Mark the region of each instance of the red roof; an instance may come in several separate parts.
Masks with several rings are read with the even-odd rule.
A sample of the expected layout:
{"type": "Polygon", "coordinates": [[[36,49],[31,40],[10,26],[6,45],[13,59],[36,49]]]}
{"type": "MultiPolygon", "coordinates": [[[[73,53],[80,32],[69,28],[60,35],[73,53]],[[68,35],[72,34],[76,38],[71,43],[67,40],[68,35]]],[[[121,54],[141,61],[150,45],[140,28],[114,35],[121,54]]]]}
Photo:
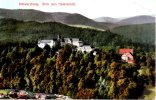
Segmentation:
{"type": "Polygon", "coordinates": [[[119,54],[132,53],[133,55],[133,49],[128,49],[122,48],[124,49],[119,49],[119,54]]]}

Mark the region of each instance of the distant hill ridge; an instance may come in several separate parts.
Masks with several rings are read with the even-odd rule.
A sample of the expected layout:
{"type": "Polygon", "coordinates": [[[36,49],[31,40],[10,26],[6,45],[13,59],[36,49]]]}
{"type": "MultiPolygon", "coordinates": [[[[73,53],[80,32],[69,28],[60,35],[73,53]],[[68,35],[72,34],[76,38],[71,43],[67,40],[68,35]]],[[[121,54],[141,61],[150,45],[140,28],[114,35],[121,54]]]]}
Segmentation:
{"type": "Polygon", "coordinates": [[[141,16],[137,16],[125,18],[117,18],[105,17],[101,17],[94,19],[94,20],[103,24],[106,24],[104,25],[112,29],[113,28],[120,26],[130,25],[145,24],[149,24],[156,23],[155,21],[155,17],[154,16],[144,15],[139,15],[141,16]]]}
{"type": "Polygon", "coordinates": [[[0,9],[0,19],[4,18],[8,19],[9,18],[15,19],[23,21],[29,21],[46,22],[57,22],[65,24],[72,26],[81,27],[83,27],[95,29],[101,30],[100,29],[104,30],[108,30],[108,28],[111,32],[115,32],[117,34],[122,35],[128,38],[132,39],[132,41],[144,43],[148,42],[149,44],[153,44],[155,39],[154,37],[155,31],[155,17],[151,16],[144,15],[131,17],[129,18],[123,18],[119,19],[106,17],[101,17],[100,19],[102,20],[99,22],[95,21],[97,20],[90,19],[82,15],[76,13],[70,14],[72,13],[59,12],[49,13],[35,10],[31,9],[26,10],[24,9],[11,10],[7,9],[0,9]]]}
{"type": "Polygon", "coordinates": [[[143,15],[139,16],[136,16],[124,19],[116,23],[123,25],[127,25],[140,24],[154,23],[155,23],[155,17],[151,16],[143,15]]]}
{"type": "Polygon", "coordinates": [[[97,28],[106,29],[112,28],[125,25],[143,24],[150,23],[155,23],[155,17],[151,16],[144,15],[131,17],[127,18],[118,18],[104,17],[100,17],[95,19],[91,19],[84,16],[80,14],[74,13],[56,12],[51,12],[53,13],[48,12],[44,12],[36,10],[30,9],[16,9],[12,10],[8,9],[0,9],[0,18],[11,18],[24,21],[30,21],[47,22],[59,22],[64,24],[77,25],[84,25],[93,27],[97,28]]]}
{"type": "Polygon", "coordinates": [[[20,9],[16,10],[2,9],[0,9],[0,18],[11,18],[24,21],[30,21],[47,22],[58,22],[66,24],[77,25],[83,25],[90,26],[98,28],[106,29],[106,27],[104,25],[97,22],[82,15],[76,13],[72,14],[70,13],[58,12],[50,13],[34,10],[31,9],[27,10],[20,9]]]}

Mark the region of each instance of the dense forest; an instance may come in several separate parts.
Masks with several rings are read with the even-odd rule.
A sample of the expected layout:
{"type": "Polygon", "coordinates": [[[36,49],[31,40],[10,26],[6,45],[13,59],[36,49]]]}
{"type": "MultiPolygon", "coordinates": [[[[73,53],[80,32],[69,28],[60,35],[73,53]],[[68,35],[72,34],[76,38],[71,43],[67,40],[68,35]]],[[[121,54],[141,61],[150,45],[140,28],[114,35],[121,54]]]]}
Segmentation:
{"type": "Polygon", "coordinates": [[[8,88],[15,89],[25,89],[30,91],[37,92],[57,94],[61,94],[66,95],[72,98],[87,99],[93,98],[118,99],[134,99],[139,97],[142,93],[145,85],[151,84],[154,85],[155,79],[154,73],[155,75],[154,49],[153,45],[145,44],[141,44],[136,42],[132,42],[131,40],[119,35],[112,33],[109,31],[102,31],[84,28],[77,28],[54,22],[43,23],[33,22],[27,22],[19,21],[11,19],[1,19],[0,22],[0,89],[4,89],[8,88]],[[47,39],[55,38],[59,34],[63,37],[74,37],[79,38],[86,43],[88,43],[97,48],[97,54],[93,56],[93,52],[87,53],[82,53],[81,51],[77,51],[74,46],[70,45],[66,45],[62,47],[55,47],[51,48],[47,45],[42,49],[37,46],[37,41],[40,39],[47,39]],[[121,56],[118,52],[119,48],[123,48],[121,47],[134,48],[134,54],[135,64],[129,64],[121,61],[121,56]]]}
{"type": "Polygon", "coordinates": [[[113,29],[111,31],[120,34],[118,35],[122,35],[130,39],[134,42],[138,42],[146,44],[150,44],[154,45],[155,43],[155,23],[147,23],[149,24],[144,24],[132,25],[120,26],[113,29]]]}
{"type": "Polygon", "coordinates": [[[56,38],[59,33],[62,37],[66,37],[81,38],[79,39],[87,43],[95,46],[106,45],[112,45],[119,44],[118,41],[121,41],[122,43],[128,41],[121,36],[116,34],[114,34],[108,31],[100,31],[87,28],[78,28],[65,25],[60,23],[54,22],[47,22],[43,23],[33,22],[27,22],[19,21],[12,19],[1,19],[0,22],[0,28],[1,42],[19,42],[24,41],[29,43],[30,42],[36,42],[40,39],[49,39],[56,38]],[[122,41],[119,39],[123,39],[122,41]]]}
{"type": "Polygon", "coordinates": [[[60,48],[51,48],[47,45],[43,50],[38,47],[31,47],[28,45],[23,43],[16,46],[7,46],[0,54],[0,88],[2,89],[6,88],[19,89],[24,89],[29,90],[35,92],[53,93],[63,94],[69,96],[73,98],[115,98],[120,99],[125,98],[123,99],[130,98],[138,98],[142,93],[144,88],[144,84],[154,84],[155,80],[154,75],[154,62],[151,57],[151,53],[147,53],[141,52],[133,55],[136,61],[135,64],[131,64],[125,63],[120,60],[121,55],[120,55],[113,50],[98,49],[98,53],[94,56],[92,52],[84,54],[80,51],[76,51],[71,45],[66,45],[60,48]]]}

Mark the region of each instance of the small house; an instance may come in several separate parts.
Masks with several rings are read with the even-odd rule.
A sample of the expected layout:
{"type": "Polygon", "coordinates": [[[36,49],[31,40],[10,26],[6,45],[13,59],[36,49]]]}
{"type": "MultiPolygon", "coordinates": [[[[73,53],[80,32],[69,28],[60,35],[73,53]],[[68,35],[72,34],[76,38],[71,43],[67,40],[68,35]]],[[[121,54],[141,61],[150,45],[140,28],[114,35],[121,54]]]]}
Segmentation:
{"type": "Polygon", "coordinates": [[[122,61],[129,63],[134,63],[133,53],[133,49],[119,49],[119,54],[123,55],[121,57],[122,61]]]}

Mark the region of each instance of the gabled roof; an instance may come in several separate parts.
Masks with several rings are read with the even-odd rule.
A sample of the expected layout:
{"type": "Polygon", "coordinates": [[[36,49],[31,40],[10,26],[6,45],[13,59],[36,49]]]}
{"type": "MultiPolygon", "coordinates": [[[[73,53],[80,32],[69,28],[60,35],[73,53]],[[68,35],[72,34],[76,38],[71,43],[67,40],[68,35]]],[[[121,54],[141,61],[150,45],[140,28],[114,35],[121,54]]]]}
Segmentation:
{"type": "Polygon", "coordinates": [[[41,40],[37,43],[49,43],[54,40],[41,40]]]}
{"type": "Polygon", "coordinates": [[[119,54],[122,54],[129,53],[133,54],[133,49],[129,49],[123,48],[124,49],[119,49],[119,54]]]}
{"type": "Polygon", "coordinates": [[[79,38],[72,38],[72,41],[79,41],[79,38]]]}

